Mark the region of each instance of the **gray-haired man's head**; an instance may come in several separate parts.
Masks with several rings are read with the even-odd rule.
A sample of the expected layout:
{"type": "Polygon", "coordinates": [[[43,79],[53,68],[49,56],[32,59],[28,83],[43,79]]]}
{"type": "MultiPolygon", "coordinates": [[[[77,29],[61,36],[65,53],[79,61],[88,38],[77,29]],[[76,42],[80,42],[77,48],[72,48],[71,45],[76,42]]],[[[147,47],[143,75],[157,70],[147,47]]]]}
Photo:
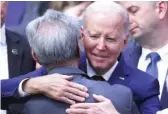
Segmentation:
{"type": "Polygon", "coordinates": [[[79,55],[78,41],[80,37],[80,31],[79,27],[80,27],[78,22],[72,18],[63,14],[63,13],[55,11],[56,10],[47,10],[45,14],[42,16],[34,20],[29,23],[26,29],[26,33],[31,47],[34,52],[37,59],[40,64],[44,65],[48,65],[60,63],[77,58],[79,55]]]}

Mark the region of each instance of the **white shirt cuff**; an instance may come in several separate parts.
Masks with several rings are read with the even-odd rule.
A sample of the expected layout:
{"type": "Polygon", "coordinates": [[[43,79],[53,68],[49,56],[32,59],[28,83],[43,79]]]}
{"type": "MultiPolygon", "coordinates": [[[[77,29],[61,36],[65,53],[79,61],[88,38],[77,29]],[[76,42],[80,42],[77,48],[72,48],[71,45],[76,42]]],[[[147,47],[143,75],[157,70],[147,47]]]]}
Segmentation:
{"type": "Polygon", "coordinates": [[[157,112],[156,114],[168,114],[168,108],[165,109],[157,112]]]}
{"type": "Polygon", "coordinates": [[[18,92],[20,97],[25,97],[29,95],[29,94],[23,91],[23,85],[24,81],[28,80],[30,78],[25,78],[27,79],[22,80],[19,85],[18,92]]]}

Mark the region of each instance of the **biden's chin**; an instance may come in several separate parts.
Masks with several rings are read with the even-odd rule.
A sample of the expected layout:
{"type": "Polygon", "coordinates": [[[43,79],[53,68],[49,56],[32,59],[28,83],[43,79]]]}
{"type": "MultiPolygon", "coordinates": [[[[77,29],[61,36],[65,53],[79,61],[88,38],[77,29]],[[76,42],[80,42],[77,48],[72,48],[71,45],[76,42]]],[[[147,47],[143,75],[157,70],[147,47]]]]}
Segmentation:
{"type": "Polygon", "coordinates": [[[93,69],[97,72],[103,72],[101,73],[106,72],[107,72],[109,68],[106,64],[98,63],[92,63],[92,65],[93,69]]]}

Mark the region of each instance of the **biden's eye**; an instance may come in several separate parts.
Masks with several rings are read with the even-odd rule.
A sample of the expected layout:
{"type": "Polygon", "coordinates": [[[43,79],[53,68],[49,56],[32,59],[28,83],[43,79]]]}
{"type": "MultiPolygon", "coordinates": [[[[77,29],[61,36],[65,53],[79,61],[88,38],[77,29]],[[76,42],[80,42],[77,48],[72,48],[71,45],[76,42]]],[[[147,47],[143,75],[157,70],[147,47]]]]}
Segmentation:
{"type": "Polygon", "coordinates": [[[111,37],[105,39],[109,42],[115,42],[117,40],[114,38],[109,38],[111,37]]]}
{"type": "Polygon", "coordinates": [[[90,38],[94,39],[98,39],[100,37],[97,35],[90,35],[90,38]]]}

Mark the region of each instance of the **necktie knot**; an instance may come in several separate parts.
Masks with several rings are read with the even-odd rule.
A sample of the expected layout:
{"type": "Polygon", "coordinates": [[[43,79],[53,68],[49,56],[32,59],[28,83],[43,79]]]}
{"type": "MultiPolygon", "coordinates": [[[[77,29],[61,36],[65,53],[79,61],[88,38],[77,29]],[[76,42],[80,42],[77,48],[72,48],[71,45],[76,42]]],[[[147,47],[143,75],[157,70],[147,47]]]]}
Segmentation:
{"type": "Polygon", "coordinates": [[[155,62],[155,63],[159,61],[161,59],[160,55],[156,52],[152,52],[148,54],[147,57],[148,58],[152,59],[151,60],[151,62],[155,62]]]}

